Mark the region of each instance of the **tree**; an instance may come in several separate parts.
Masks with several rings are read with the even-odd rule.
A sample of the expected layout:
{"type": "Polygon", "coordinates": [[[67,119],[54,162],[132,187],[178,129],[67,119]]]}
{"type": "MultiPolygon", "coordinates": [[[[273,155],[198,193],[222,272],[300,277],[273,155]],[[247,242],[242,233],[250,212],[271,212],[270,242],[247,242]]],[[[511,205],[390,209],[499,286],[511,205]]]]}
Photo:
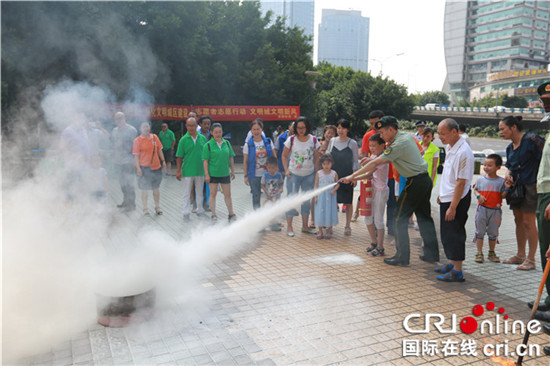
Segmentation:
{"type": "Polygon", "coordinates": [[[311,48],[301,29],[286,27],[280,19],[271,24],[269,16],[262,17],[259,3],[255,1],[215,1],[209,2],[197,1],[193,2],[2,2],[2,109],[7,110],[24,90],[33,87],[40,91],[47,85],[66,79],[84,81],[108,89],[117,101],[168,104],[280,104],[297,105],[310,93],[302,72],[312,69],[311,48]]]}
{"type": "Polygon", "coordinates": [[[512,96],[504,95],[502,99],[502,106],[503,106],[511,108],[523,108],[528,107],[528,102],[525,97],[519,96],[512,96]]]}
{"type": "Polygon", "coordinates": [[[429,91],[421,94],[413,94],[412,96],[414,99],[415,105],[419,106],[423,106],[429,103],[435,103],[441,105],[450,105],[450,100],[447,94],[440,91],[429,91]]]}
{"type": "Polygon", "coordinates": [[[337,67],[323,62],[316,69],[325,75],[319,81],[319,91],[315,101],[315,108],[316,114],[319,118],[317,124],[327,123],[334,124],[341,118],[347,118],[352,124],[352,135],[361,136],[367,128],[366,122],[369,114],[372,110],[379,109],[398,118],[407,118],[410,114],[414,105],[412,97],[408,95],[405,87],[381,76],[374,77],[369,73],[362,72],[343,67],[337,67]]]}

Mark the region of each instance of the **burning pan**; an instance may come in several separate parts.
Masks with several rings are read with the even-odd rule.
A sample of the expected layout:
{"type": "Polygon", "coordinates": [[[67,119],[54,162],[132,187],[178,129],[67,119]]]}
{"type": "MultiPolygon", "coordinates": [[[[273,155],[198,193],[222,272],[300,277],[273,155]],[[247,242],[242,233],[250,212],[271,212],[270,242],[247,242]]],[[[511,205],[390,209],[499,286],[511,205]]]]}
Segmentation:
{"type": "Polygon", "coordinates": [[[141,293],[125,296],[107,296],[96,293],[98,318],[98,323],[107,327],[123,327],[127,325],[133,317],[138,317],[141,319],[148,319],[152,314],[155,302],[155,289],[154,288],[141,293]]]}

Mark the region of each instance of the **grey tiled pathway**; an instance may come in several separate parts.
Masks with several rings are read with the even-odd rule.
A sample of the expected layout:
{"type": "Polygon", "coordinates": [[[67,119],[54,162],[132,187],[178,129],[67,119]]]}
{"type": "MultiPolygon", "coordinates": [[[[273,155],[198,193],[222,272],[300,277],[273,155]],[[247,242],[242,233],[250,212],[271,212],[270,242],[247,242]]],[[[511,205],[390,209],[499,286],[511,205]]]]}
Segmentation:
{"type": "MultiPolygon", "coordinates": [[[[512,318],[526,320],[529,314],[523,302],[534,298],[541,275],[540,269],[529,272],[516,271],[513,266],[491,263],[477,264],[473,261],[475,244],[468,245],[465,271],[467,282],[463,284],[446,284],[435,281],[434,267],[418,261],[420,239],[417,231],[410,230],[412,242],[411,267],[395,268],[383,264],[380,258],[367,257],[364,250],[368,235],[363,222],[352,223],[352,237],[343,237],[343,226],[336,228],[333,241],[317,241],[314,236],[300,233],[290,240],[285,234],[285,227],[281,233],[267,232],[254,245],[203,268],[197,275],[198,281],[193,293],[160,305],[153,319],[123,328],[107,328],[93,323],[62,343],[54,345],[50,351],[22,358],[21,364],[44,365],[125,365],[129,364],[148,365],[242,365],[331,364],[370,365],[431,365],[494,364],[489,358],[468,356],[445,357],[440,354],[430,357],[403,357],[402,341],[410,336],[403,330],[402,321],[410,312],[434,312],[467,314],[475,304],[490,301],[506,305],[506,311],[512,318]]],[[[178,240],[186,240],[192,231],[209,226],[195,218],[189,225],[181,221],[180,183],[173,177],[166,177],[161,186],[161,204],[165,215],[148,218],[141,217],[141,207],[128,215],[117,214],[116,221],[131,228],[147,226],[156,227],[178,240]]],[[[515,243],[511,213],[506,208],[497,252],[503,260],[514,253],[515,243]]],[[[251,209],[251,197],[240,172],[232,186],[235,209],[240,218],[251,209]]],[[[548,360],[543,357],[526,359],[528,365],[548,365],[548,360]]],[[[117,183],[112,181],[111,204],[120,200],[117,183]]],[[[531,342],[544,345],[548,340],[544,335],[531,337],[531,342]]],[[[473,203],[467,229],[470,238],[473,234],[473,203]]],[[[225,206],[219,194],[218,211],[225,214],[225,206]]],[[[508,339],[517,343],[521,337],[516,335],[508,339]]],[[[389,255],[393,255],[394,249],[389,247],[389,255]]],[[[439,210],[434,206],[434,218],[439,210]]],[[[295,219],[295,229],[300,227],[295,219]]],[[[341,223],[345,217],[340,213],[341,223]]]]}

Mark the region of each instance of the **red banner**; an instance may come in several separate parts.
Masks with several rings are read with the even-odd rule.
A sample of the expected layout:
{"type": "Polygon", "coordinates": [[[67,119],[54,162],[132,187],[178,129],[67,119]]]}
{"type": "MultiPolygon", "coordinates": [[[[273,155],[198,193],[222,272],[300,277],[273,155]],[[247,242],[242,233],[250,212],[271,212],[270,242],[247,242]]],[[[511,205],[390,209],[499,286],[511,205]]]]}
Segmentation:
{"type": "Polygon", "coordinates": [[[109,105],[109,112],[111,116],[118,111],[122,111],[128,119],[159,120],[185,120],[189,112],[195,110],[199,116],[209,115],[213,121],[251,121],[256,118],[260,118],[265,121],[287,121],[294,120],[300,116],[300,106],[193,106],[171,105],[129,104],[125,103],[114,103],[109,105]]]}

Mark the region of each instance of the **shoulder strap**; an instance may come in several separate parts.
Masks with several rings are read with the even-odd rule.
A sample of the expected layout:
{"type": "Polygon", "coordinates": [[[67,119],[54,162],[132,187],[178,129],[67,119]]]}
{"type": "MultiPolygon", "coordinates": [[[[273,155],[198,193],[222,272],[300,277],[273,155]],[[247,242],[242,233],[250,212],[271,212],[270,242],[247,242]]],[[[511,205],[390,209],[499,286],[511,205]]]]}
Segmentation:
{"type": "Polygon", "coordinates": [[[294,140],[295,135],[291,135],[290,140],[291,138],[290,149],[291,151],[293,146],[294,140]]]}

